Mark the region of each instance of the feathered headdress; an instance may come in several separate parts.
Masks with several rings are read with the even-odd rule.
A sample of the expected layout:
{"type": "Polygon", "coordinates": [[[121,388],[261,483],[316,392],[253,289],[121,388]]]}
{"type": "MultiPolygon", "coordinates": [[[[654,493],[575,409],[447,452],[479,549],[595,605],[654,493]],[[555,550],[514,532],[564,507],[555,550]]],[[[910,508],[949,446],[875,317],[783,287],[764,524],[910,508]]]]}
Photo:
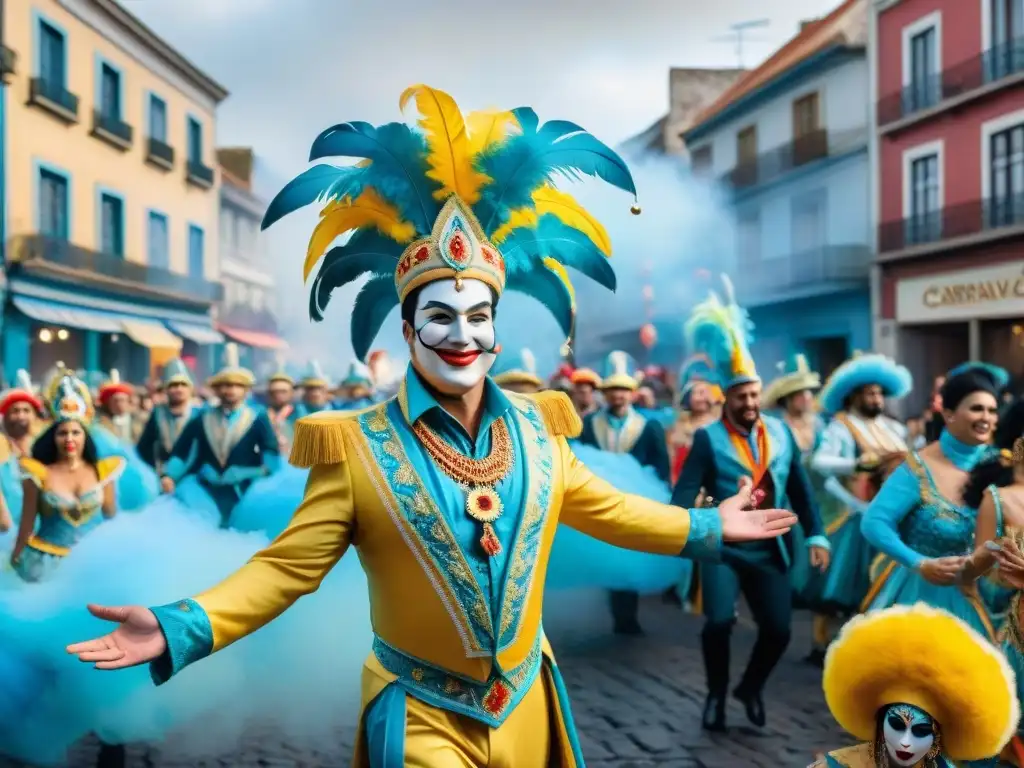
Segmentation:
{"type": "Polygon", "coordinates": [[[371,276],[356,297],[351,316],[351,338],[358,359],[363,359],[389,312],[417,287],[438,279],[478,279],[500,294],[505,288],[532,295],[553,312],[568,338],[572,336],[576,299],[565,268],[574,269],[614,291],[616,278],[607,258],[611,252],[607,231],[575,199],[553,186],[554,179],[594,176],[636,196],[635,184],[624,161],[611,149],[574,123],[558,120],[541,124],[532,108],[477,112],[464,116],[449,94],[418,84],[401,94],[400,109],[414,100],[419,113],[418,129],[396,122],[375,127],[365,122],[342,123],[326,130],[312,143],[310,162],[332,157],[359,158],[356,166],[315,165],[287,184],[270,204],[263,220],[264,229],[289,213],[315,202],[325,203],[307,250],[303,274],[307,280],[323,255],[310,289],[309,310],[312,320],[321,320],[333,290],[366,275],[371,276]],[[352,234],[347,243],[328,249],[339,236],[352,234]]]}
{"type": "Polygon", "coordinates": [[[828,414],[835,414],[844,410],[850,397],[858,390],[869,385],[879,385],[885,397],[901,398],[912,392],[913,380],[908,369],[889,358],[877,353],[863,354],[856,350],[852,357],[837,368],[829,377],[821,391],[818,398],[822,410],[828,414]]]}
{"type": "Polygon", "coordinates": [[[805,355],[797,354],[787,363],[781,362],[777,365],[780,374],[765,390],[762,396],[762,408],[773,408],[783,399],[798,392],[807,391],[818,391],[821,387],[821,379],[819,374],[812,371],[805,355]]]}
{"type": "Polygon", "coordinates": [[[609,353],[605,358],[601,381],[601,388],[606,389],[627,389],[634,392],[639,386],[643,376],[634,359],[625,352],[617,350],[609,353]]]}
{"type": "Polygon", "coordinates": [[[570,381],[573,385],[582,384],[588,384],[595,388],[601,387],[601,377],[595,370],[588,368],[577,368],[570,374],[570,381]]]}
{"type": "Polygon", "coordinates": [[[724,398],[718,379],[717,373],[710,361],[705,355],[695,354],[686,359],[680,369],[678,386],[680,406],[685,410],[690,410],[690,395],[697,384],[704,384],[710,388],[710,395],[713,401],[722,402],[724,398]]]}
{"type": "Polygon", "coordinates": [[[98,393],[98,397],[100,404],[105,406],[110,398],[118,394],[124,394],[130,396],[134,394],[134,388],[130,383],[122,381],[118,369],[112,369],[109,373],[109,378],[100,387],[98,393]]]}
{"type": "Polygon", "coordinates": [[[17,385],[0,395],[0,417],[6,416],[8,410],[17,403],[25,403],[30,405],[37,414],[42,414],[44,410],[43,402],[36,393],[28,372],[22,369],[17,372],[17,385]]]}
{"type": "Polygon", "coordinates": [[[373,389],[373,378],[369,368],[364,364],[357,360],[353,360],[349,367],[348,373],[342,382],[342,386],[347,387],[360,387],[368,389],[373,389]]]}
{"type": "Polygon", "coordinates": [[[1001,391],[1005,389],[1009,384],[1010,380],[1010,375],[1007,370],[999,366],[993,364],[980,362],[968,362],[951,369],[947,375],[947,379],[965,373],[970,372],[979,373],[986,376],[991,379],[995,389],[1001,391]]]}
{"type": "Polygon", "coordinates": [[[183,361],[179,358],[175,358],[168,362],[164,367],[162,381],[163,386],[167,387],[173,384],[184,384],[190,387],[194,386],[194,382],[190,371],[183,361]]]}
{"type": "Polygon", "coordinates": [[[70,374],[65,374],[61,378],[51,403],[52,416],[55,422],[74,420],[86,425],[90,423],[94,416],[94,407],[88,387],[82,380],[70,374]]]}
{"type": "Polygon", "coordinates": [[[744,309],[736,303],[732,284],[727,276],[722,275],[721,279],[724,287],[724,301],[713,291],[704,302],[694,308],[684,327],[687,347],[691,354],[704,356],[710,363],[715,373],[716,382],[723,391],[737,385],[760,381],[748,348],[752,341],[753,325],[744,309]]]}
{"type": "Polygon", "coordinates": [[[507,360],[498,359],[499,372],[494,375],[494,381],[500,386],[522,385],[533,386],[539,389],[543,386],[544,382],[537,374],[536,359],[531,350],[525,348],[520,351],[518,358],[510,356],[507,360]]]}
{"type": "Polygon", "coordinates": [[[249,388],[253,387],[255,383],[255,377],[253,372],[241,366],[239,352],[237,345],[233,343],[228,343],[224,345],[223,355],[224,365],[214,376],[209,379],[208,384],[211,387],[227,384],[234,384],[249,388]]]}

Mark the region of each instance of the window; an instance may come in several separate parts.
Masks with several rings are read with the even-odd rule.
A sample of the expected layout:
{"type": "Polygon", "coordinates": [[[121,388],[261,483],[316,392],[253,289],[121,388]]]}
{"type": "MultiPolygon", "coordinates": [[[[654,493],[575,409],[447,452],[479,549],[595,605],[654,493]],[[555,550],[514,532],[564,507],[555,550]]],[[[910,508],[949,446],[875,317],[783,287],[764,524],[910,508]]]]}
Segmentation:
{"type": "Polygon", "coordinates": [[[814,250],[823,247],[825,243],[826,205],[827,195],[826,190],[815,190],[813,192],[795,197],[792,202],[792,249],[795,254],[814,250]]]}
{"type": "Polygon", "coordinates": [[[937,27],[931,26],[910,37],[909,83],[906,90],[907,111],[921,110],[938,103],[939,99],[941,78],[938,69],[938,42],[937,27]]]}
{"type": "Polygon", "coordinates": [[[711,170],[713,161],[712,150],[712,145],[709,144],[693,150],[690,154],[691,171],[695,174],[706,172],[711,170]]]}
{"type": "Polygon", "coordinates": [[[158,212],[150,211],[148,215],[147,245],[148,265],[168,270],[170,266],[169,247],[169,237],[168,220],[166,216],[158,212]]]}
{"type": "Polygon", "coordinates": [[[815,91],[793,102],[793,139],[798,139],[818,131],[820,126],[819,94],[815,91]]]}
{"type": "Polygon", "coordinates": [[[907,224],[907,244],[933,241],[940,236],[941,226],[940,164],[938,153],[933,153],[913,160],[910,166],[910,183],[909,214],[907,224]]]}
{"type": "Polygon", "coordinates": [[[39,77],[49,86],[62,89],[66,87],[66,42],[64,34],[55,27],[45,21],[39,20],[39,77]]]}
{"type": "Polygon", "coordinates": [[[203,142],[202,131],[202,125],[192,117],[188,117],[188,163],[201,164],[203,156],[202,147],[203,142]]]}
{"type": "Polygon", "coordinates": [[[741,213],[739,220],[737,244],[738,251],[737,260],[739,264],[749,264],[759,262],[761,258],[761,223],[759,211],[741,213]]]}
{"type": "Polygon", "coordinates": [[[1024,36],[1024,0],[984,0],[990,4],[990,48],[986,53],[986,74],[989,80],[999,79],[1024,69],[1024,47],[1020,44],[1024,36]]]}
{"type": "Polygon", "coordinates": [[[68,240],[70,232],[69,220],[70,216],[69,181],[67,177],[59,173],[44,169],[39,169],[39,230],[42,235],[53,238],[64,240],[68,240]]]}
{"type": "Polygon", "coordinates": [[[990,138],[990,155],[989,226],[1005,226],[1018,223],[1024,219],[1024,124],[1020,124],[994,134],[990,138]]]}
{"type": "Polygon", "coordinates": [[[124,206],[123,199],[112,193],[102,192],[100,196],[100,215],[101,233],[100,252],[124,257],[124,206]]]}
{"type": "Polygon", "coordinates": [[[166,103],[160,98],[150,93],[149,102],[149,137],[155,140],[167,144],[167,110],[166,103]]]}
{"type": "Polygon", "coordinates": [[[202,278],[204,275],[204,231],[200,228],[194,225],[190,225],[188,231],[188,274],[194,278],[202,278]]]}
{"type": "Polygon", "coordinates": [[[251,288],[250,297],[250,306],[253,311],[258,313],[264,311],[265,307],[265,300],[264,291],[255,286],[251,288]]]}
{"type": "Polygon", "coordinates": [[[100,71],[100,90],[98,106],[102,115],[107,118],[121,120],[121,76],[120,72],[107,63],[102,63],[100,71]]]}
{"type": "Polygon", "coordinates": [[[737,135],[737,165],[746,165],[754,163],[757,157],[757,129],[755,125],[751,125],[741,130],[737,135]]]}

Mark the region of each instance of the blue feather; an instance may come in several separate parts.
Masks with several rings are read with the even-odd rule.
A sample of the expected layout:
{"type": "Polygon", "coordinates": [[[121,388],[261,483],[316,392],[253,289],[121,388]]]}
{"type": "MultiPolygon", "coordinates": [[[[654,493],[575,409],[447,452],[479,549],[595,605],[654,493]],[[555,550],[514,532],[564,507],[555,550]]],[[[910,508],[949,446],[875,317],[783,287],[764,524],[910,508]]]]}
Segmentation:
{"type": "Polygon", "coordinates": [[[393,276],[393,271],[404,247],[374,230],[357,230],[346,244],[334,247],[328,251],[310,289],[309,311],[311,319],[318,322],[322,320],[333,290],[349,283],[368,272],[393,276]]]}
{"type": "Polygon", "coordinates": [[[289,182],[271,201],[263,218],[261,229],[265,230],[285,216],[320,199],[327,198],[333,199],[347,195],[357,195],[360,190],[360,169],[346,167],[342,168],[324,164],[320,164],[310,168],[289,182]]]}
{"type": "Polygon", "coordinates": [[[398,305],[398,295],[396,291],[393,275],[380,275],[372,278],[366,283],[356,296],[352,310],[351,321],[351,338],[356,358],[364,362],[369,349],[390,312],[398,305]]]}
{"type": "Polygon", "coordinates": [[[512,113],[524,134],[532,134],[538,132],[539,122],[539,118],[534,109],[526,107],[512,109],[512,113]]]}
{"type": "Polygon", "coordinates": [[[563,222],[552,214],[546,214],[539,219],[536,228],[523,227],[515,229],[503,243],[501,249],[509,274],[531,269],[534,263],[546,257],[553,258],[564,266],[577,271],[594,280],[607,289],[614,291],[616,287],[616,275],[607,257],[602,253],[588,236],[563,222]]]}
{"type": "Polygon", "coordinates": [[[572,336],[574,320],[573,300],[566,286],[558,276],[538,261],[530,271],[519,271],[508,275],[506,289],[526,294],[539,301],[551,312],[567,337],[572,336]]]}
{"type": "Polygon", "coordinates": [[[310,161],[326,157],[347,157],[369,159],[372,164],[362,169],[365,173],[363,184],[373,188],[398,208],[404,218],[412,223],[420,234],[429,234],[441,206],[432,196],[440,187],[437,183],[428,178],[427,149],[424,137],[404,123],[394,122],[377,127],[365,122],[350,122],[333,126],[320,134],[314,142],[310,152],[310,161]]]}

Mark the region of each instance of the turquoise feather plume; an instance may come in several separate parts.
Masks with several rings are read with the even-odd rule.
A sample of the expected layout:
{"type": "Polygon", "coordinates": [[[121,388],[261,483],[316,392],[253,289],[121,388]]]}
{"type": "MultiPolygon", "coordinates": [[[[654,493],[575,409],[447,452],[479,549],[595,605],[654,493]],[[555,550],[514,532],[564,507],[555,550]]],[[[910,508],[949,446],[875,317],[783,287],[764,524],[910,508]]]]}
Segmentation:
{"type": "Polygon", "coordinates": [[[287,184],[273,199],[265,212],[261,226],[263,231],[285,216],[315,202],[337,199],[347,196],[356,196],[362,191],[362,169],[351,167],[339,167],[323,164],[319,164],[305,171],[287,184]]]}
{"type": "Polygon", "coordinates": [[[529,270],[536,262],[545,257],[553,258],[564,266],[579,272],[613,292],[616,288],[616,276],[608,259],[588,237],[578,230],[565,224],[551,213],[540,217],[536,227],[523,227],[513,230],[503,242],[501,248],[509,275],[520,269],[529,270]]]}
{"type": "Polygon", "coordinates": [[[363,230],[355,232],[346,244],[335,247],[328,251],[310,289],[309,304],[310,317],[315,321],[321,321],[334,289],[350,283],[367,273],[391,276],[402,251],[402,246],[373,230],[363,230]]]}
{"type": "Polygon", "coordinates": [[[369,352],[369,348],[390,312],[398,305],[398,297],[395,291],[393,275],[378,275],[373,277],[365,284],[357,295],[353,305],[350,323],[352,344],[357,359],[364,360],[369,352]]]}
{"type": "Polygon", "coordinates": [[[536,299],[554,316],[560,328],[567,338],[572,336],[575,315],[574,301],[565,284],[556,274],[539,262],[535,262],[528,268],[508,273],[506,289],[524,293],[536,299]]]}

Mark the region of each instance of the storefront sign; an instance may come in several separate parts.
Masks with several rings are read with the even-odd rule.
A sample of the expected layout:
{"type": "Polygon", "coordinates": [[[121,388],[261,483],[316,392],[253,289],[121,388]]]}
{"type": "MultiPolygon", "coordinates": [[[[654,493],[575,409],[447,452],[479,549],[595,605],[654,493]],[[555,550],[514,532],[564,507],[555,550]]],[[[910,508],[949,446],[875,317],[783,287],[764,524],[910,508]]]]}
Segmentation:
{"type": "Polygon", "coordinates": [[[902,324],[944,322],[991,318],[1016,317],[1024,318],[1024,261],[1010,264],[948,273],[932,276],[900,280],[897,287],[897,321],[902,324]]]}

